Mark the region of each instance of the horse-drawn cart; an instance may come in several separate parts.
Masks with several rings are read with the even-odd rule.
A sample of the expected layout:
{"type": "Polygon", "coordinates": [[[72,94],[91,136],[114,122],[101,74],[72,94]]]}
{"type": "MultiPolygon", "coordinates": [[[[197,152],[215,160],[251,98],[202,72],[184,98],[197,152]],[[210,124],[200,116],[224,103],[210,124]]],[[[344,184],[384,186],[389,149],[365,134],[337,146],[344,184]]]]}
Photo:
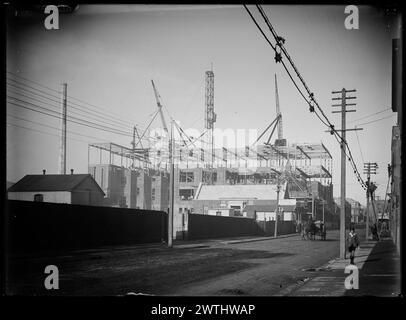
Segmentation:
{"type": "Polygon", "coordinates": [[[326,240],[326,229],[324,224],[322,221],[318,220],[319,221],[309,221],[305,226],[302,234],[302,238],[305,239],[315,240],[316,236],[320,236],[321,240],[326,240]]]}

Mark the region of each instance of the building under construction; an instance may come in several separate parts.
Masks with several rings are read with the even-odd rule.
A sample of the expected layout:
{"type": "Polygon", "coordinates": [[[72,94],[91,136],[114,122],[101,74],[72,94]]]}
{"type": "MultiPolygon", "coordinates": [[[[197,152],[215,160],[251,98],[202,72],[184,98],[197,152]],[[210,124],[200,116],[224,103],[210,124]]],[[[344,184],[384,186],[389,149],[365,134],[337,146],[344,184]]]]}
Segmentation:
{"type": "MultiPolygon", "coordinates": [[[[241,216],[267,220],[275,219],[275,202],[279,193],[281,215],[277,219],[301,221],[311,216],[315,219],[325,219],[328,225],[328,217],[334,214],[334,207],[332,177],[332,156],[323,143],[288,144],[283,136],[282,115],[280,110],[276,74],[275,79],[276,117],[252,145],[230,149],[224,147],[216,148],[214,144],[214,127],[217,116],[214,110],[214,71],[207,71],[205,75],[206,90],[205,99],[205,132],[198,138],[188,136],[178,124],[171,119],[171,133],[175,130],[179,133],[178,138],[171,145],[169,134],[155,139],[161,142],[158,146],[141,147],[141,137],[135,129],[131,148],[109,142],[88,144],[88,167],[91,174],[106,194],[105,205],[112,206],[169,211],[170,164],[174,163],[174,235],[181,238],[186,230],[188,214],[198,213],[203,214],[241,216]],[[276,130],[277,138],[273,140],[273,134],[276,130]],[[202,142],[198,147],[195,142],[202,142]]],[[[164,132],[169,133],[162,110],[161,99],[153,81],[152,84],[158,108],[153,119],[159,114],[164,132]]]]}

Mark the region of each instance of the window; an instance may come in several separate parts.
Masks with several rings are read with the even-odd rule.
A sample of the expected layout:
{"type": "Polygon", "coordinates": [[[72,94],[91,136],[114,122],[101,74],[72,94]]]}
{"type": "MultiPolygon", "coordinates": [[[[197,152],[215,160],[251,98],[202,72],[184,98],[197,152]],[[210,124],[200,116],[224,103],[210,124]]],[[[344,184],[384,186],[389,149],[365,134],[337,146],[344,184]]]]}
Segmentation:
{"type": "Polygon", "coordinates": [[[101,185],[100,185],[103,190],[103,186],[104,174],[104,170],[102,167],[101,172],[101,185]]]}
{"type": "Polygon", "coordinates": [[[231,209],[234,209],[234,215],[237,216],[242,216],[241,210],[241,206],[230,206],[231,209]]]}
{"type": "Polygon", "coordinates": [[[182,208],[179,208],[179,213],[182,213],[182,208]]]}
{"type": "Polygon", "coordinates": [[[43,202],[44,196],[43,198],[43,194],[35,194],[34,197],[34,202],[43,202]]]}
{"type": "Polygon", "coordinates": [[[153,202],[155,199],[155,188],[152,188],[151,193],[151,198],[153,202]]]}
{"type": "Polygon", "coordinates": [[[180,174],[179,181],[182,182],[193,182],[194,180],[194,173],[192,172],[187,172],[181,171],[180,174]]]}
{"type": "Polygon", "coordinates": [[[137,187],[137,195],[141,194],[140,193],[140,189],[141,188],[137,187]]]}
{"type": "Polygon", "coordinates": [[[180,189],[179,192],[179,196],[180,200],[190,200],[194,198],[194,189],[180,189]]]}

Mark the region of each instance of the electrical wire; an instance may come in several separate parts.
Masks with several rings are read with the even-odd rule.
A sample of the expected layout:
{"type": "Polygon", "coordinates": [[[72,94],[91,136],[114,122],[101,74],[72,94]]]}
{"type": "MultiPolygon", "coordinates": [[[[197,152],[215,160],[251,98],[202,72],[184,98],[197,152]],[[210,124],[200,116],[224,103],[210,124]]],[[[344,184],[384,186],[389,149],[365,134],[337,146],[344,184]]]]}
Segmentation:
{"type": "MultiPolygon", "coordinates": [[[[294,80],[288,69],[282,59],[280,59],[284,67],[295,86],[304,99],[309,105],[321,122],[328,127],[329,127],[332,133],[340,144],[342,147],[344,143],[349,155],[348,158],[353,168],[358,180],[363,187],[366,185],[359,173],[359,171],[352,156],[352,154],[347,141],[343,141],[342,137],[339,134],[323,111],[314,97],[314,94],[312,93],[299,72],[292,59],[284,46],[284,39],[278,36],[275,30],[269,20],[264,11],[260,5],[256,5],[257,9],[258,9],[270,30],[277,44],[281,49],[287,59],[309,95],[310,100],[312,101],[319,111],[325,120],[322,119],[315,111],[311,104],[304,95],[294,80]]],[[[259,30],[271,47],[277,54],[276,46],[273,45],[269,40],[245,4],[244,7],[259,30]]]]}
{"type": "MultiPolygon", "coordinates": [[[[365,163],[362,150],[359,139],[358,135],[357,130],[356,130],[355,131],[357,140],[361,156],[362,162],[363,163],[365,163]]],[[[357,126],[355,126],[355,129],[358,129],[357,128],[357,126]]]]}
{"type": "Polygon", "coordinates": [[[391,114],[391,115],[381,118],[371,121],[359,124],[358,124],[359,126],[364,125],[370,124],[373,123],[384,120],[390,118],[394,116],[396,116],[396,114],[391,114]]]}
{"type": "MultiPolygon", "coordinates": [[[[106,109],[84,101],[73,96],[68,95],[66,96],[81,103],[77,103],[70,101],[67,102],[85,108],[87,110],[91,110],[99,114],[103,114],[107,116],[112,119],[118,120],[122,123],[132,126],[134,124],[120,118],[114,116],[111,112],[106,109]],[[90,106],[98,110],[94,110],[88,107],[90,106]],[[108,112],[106,113],[99,110],[104,110],[108,112]],[[82,105],[86,104],[87,106],[82,105]]],[[[50,88],[39,83],[21,76],[11,72],[7,71],[7,73],[27,82],[35,84],[41,87],[56,93],[60,94],[61,92],[57,90],[50,88]]],[[[7,79],[10,80],[21,85],[27,86],[32,89],[37,90],[40,92],[60,100],[60,97],[49,93],[34,87],[28,85],[20,81],[10,78],[7,79]]],[[[138,123],[140,127],[143,124],[138,123]]],[[[136,123],[138,122],[133,122],[136,123]]]]}
{"type": "Polygon", "coordinates": [[[349,121],[348,123],[353,123],[358,121],[361,120],[365,119],[378,114],[385,112],[389,110],[391,110],[391,108],[387,108],[387,109],[382,110],[368,115],[354,120],[349,121]]]}

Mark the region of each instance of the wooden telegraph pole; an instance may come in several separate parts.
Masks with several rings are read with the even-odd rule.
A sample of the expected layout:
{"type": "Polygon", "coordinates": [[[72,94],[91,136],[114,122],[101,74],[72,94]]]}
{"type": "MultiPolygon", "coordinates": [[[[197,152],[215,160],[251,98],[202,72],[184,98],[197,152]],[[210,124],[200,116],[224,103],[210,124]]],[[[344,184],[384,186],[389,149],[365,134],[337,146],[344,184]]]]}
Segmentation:
{"type": "Polygon", "coordinates": [[[369,238],[369,201],[371,190],[371,186],[370,175],[372,174],[376,174],[376,171],[378,167],[377,163],[376,163],[366,162],[368,163],[364,163],[364,172],[367,176],[367,183],[366,181],[367,186],[366,195],[367,199],[366,216],[366,232],[365,236],[367,241],[369,238]]]}
{"type": "Polygon", "coordinates": [[[341,139],[340,143],[341,151],[341,195],[340,226],[340,257],[341,259],[345,258],[345,251],[346,253],[345,244],[345,214],[346,192],[346,131],[362,130],[362,128],[346,129],[346,112],[354,112],[357,110],[346,110],[346,106],[355,106],[355,103],[346,103],[346,101],[350,99],[354,99],[357,97],[347,97],[345,93],[356,92],[356,90],[347,90],[343,88],[341,91],[333,91],[332,94],[341,94],[341,97],[335,97],[331,100],[341,100],[340,104],[331,105],[334,107],[341,107],[341,111],[332,111],[332,113],[341,113],[341,129],[335,129],[341,133],[341,139]]]}
{"type": "Polygon", "coordinates": [[[278,175],[277,192],[277,200],[276,204],[275,219],[275,223],[274,236],[276,239],[277,235],[278,222],[279,208],[279,195],[281,186],[280,185],[280,178],[278,175]]]}
{"type": "Polygon", "coordinates": [[[62,108],[61,129],[61,136],[60,155],[59,174],[66,174],[66,149],[67,133],[66,129],[67,125],[67,83],[63,83],[62,86],[62,95],[61,102],[62,108]]]}
{"type": "Polygon", "coordinates": [[[173,136],[173,120],[171,120],[171,128],[169,146],[169,153],[170,175],[170,201],[169,205],[168,224],[168,247],[172,248],[173,244],[173,226],[174,204],[174,179],[175,181],[174,172],[174,166],[173,153],[174,149],[173,136]]]}

